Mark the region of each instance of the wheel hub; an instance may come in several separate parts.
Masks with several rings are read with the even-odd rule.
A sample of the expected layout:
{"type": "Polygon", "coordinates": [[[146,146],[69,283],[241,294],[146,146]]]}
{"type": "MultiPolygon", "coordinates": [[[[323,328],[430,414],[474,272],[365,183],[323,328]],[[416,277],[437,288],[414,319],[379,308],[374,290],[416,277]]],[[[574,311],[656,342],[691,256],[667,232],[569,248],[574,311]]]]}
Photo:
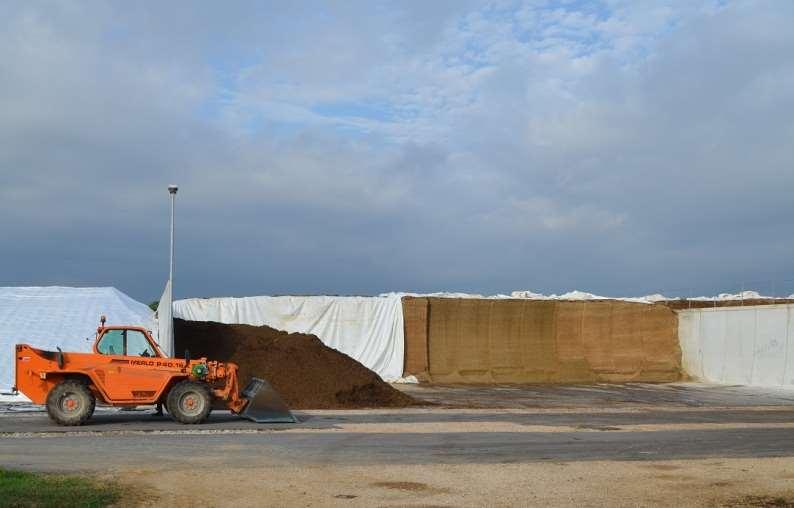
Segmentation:
{"type": "Polygon", "coordinates": [[[65,412],[71,413],[76,411],[80,409],[80,399],[73,394],[66,394],[61,401],[61,409],[65,412]]]}
{"type": "Polygon", "coordinates": [[[182,396],[179,404],[182,411],[187,414],[192,415],[200,414],[203,409],[204,404],[202,399],[195,393],[187,393],[182,396]]]}

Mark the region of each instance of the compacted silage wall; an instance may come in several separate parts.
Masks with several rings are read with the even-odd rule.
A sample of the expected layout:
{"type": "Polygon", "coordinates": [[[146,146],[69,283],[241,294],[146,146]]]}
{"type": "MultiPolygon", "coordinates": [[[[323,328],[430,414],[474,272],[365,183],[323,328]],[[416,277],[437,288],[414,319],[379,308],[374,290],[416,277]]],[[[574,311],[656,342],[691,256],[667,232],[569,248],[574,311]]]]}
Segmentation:
{"type": "Polygon", "coordinates": [[[678,326],[675,312],[663,306],[613,301],[563,301],[414,298],[403,298],[406,341],[405,375],[414,374],[422,380],[437,382],[490,383],[544,383],[609,382],[669,382],[681,379],[681,353],[678,341],[678,326]]]}

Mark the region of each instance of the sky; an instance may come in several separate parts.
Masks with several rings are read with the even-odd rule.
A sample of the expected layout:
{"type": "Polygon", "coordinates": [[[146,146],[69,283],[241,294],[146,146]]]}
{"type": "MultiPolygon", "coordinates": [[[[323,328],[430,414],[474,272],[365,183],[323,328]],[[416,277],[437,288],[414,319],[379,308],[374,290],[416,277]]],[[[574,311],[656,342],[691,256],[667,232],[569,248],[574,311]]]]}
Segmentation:
{"type": "Polygon", "coordinates": [[[508,293],[514,289],[557,294],[576,289],[614,296],[656,293],[685,296],[753,288],[769,293],[794,292],[794,1],[467,1],[111,2],[107,1],[0,2],[0,285],[112,285],[143,301],[157,300],[168,276],[168,184],[177,183],[175,294],[176,298],[273,294],[377,294],[390,291],[508,293]]]}

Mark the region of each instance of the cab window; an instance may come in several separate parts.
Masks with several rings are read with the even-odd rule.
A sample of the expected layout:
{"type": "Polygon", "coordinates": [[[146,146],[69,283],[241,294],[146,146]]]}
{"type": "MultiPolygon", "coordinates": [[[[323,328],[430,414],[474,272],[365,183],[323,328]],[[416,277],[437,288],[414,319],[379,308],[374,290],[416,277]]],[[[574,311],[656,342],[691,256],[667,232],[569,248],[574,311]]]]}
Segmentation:
{"type": "Polygon", "coordinates": [[[124,355],[124,347],[123,345],[124,339],[123,335],[125,330],[108,330],[103,334],[102,338],[97,346],[97,349],[99,353],[107,355],[124,355]]]}
{"type": "Polygon", "coordinates": [[[150,343],[142,332],[135,330],[126,330],[127,337],[126,344],[126,355],[131,356],[154,357],[156,354],[150,343]]]}
{"type": "Polygon", "coordinates": [[[100,354],[149,357],[153,357],[157,356],[155,350],[142,332],[135,330],[106,330],[97,346],[97,350],[100,354]]]}

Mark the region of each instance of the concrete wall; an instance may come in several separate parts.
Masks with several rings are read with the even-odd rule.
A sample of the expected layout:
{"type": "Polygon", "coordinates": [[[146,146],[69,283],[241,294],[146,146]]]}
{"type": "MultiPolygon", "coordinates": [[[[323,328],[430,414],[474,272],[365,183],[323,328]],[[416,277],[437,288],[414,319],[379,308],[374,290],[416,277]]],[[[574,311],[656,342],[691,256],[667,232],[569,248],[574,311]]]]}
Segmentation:
{"type": "Polygon", "coordinates": [[[686,373],[699,380],[718,383],[763,386],[794,386],[794,310],[794,305],[773,305],[695,309],[679,311],[679,334],[681,341],[683,367],[686,373]]]}
{"type": "Polygon", "coordinates": [[[611,301],[579,302],[429,298],[404,299],[406,338],[406,373],[437,382],[497,383],[502,382],[547,382],[564,383],[602,381],[616,382],[627,381],[663,382],[680,379],[681,355],[678,343],[676,315],[670,310],[661,306],[611,301]]]}

